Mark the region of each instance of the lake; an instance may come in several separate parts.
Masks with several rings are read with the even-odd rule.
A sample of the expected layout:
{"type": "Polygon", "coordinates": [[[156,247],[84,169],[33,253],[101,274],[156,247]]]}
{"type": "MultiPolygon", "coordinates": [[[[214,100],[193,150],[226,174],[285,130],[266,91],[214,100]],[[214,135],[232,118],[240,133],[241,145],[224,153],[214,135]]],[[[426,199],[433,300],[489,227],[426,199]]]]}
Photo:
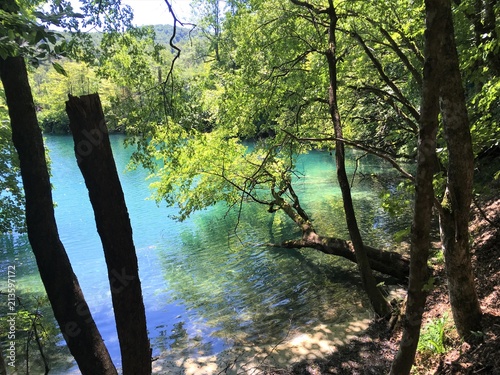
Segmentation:
{"type": "MultiPolygon", "coordinates": [[[[345,260],[321,254],[313,250],[285,250],[264,245],[300,237],[300,233],[291,221],[281,213],[269,214],[267,208],[252,204],[245,205],[240,220],[221,203],[193,215],[182,223],[170,218],[177,213],[175,207],[158,206],[150,199],[146,170],[125,171],[132,150],[123,148],[123,135],[112,135],[111,141],[132,224],[141,277],[149,334],[154,356],[160,358],[152,365],[158,373],[173,373],[173,368],[195,373],[205,366],[220,371],[222,352],[227,360],[246,353],[246,358],[267,358],[269,349],[286,363],[297,359],[323,355],[361,329],[372,315],[368,302],[361,289],[355,265],[345,260]]],[[[75,159],[72,138],[63,136],[47,136],[46,143],[50,151],[56,217],[60,236],[68,254],[94,318],[117,368],[121,362],[102,247],[96,228],[86,188],[75,159]]],[[[327,152],[315,151],[299,157],[297,165],[302,177],[296,183],[296,191],[320,234],[348,238],[342,207],[341,194],[337,184],[333,157],[327,152]]],[[[392,235],[410,222],[410,218],[394,220],[380,208],[381,177],[388,179],[395,175],[391,167],[370,156],[361,159],[353,188],[353,196],[365,242],[373,246],[393,248],[392,235]]],[[[36,303],[35,297],[44,293],[26,235],[2,235],[0,271],[4,276],[9,265],[16,265],[17,293],[31,306],[36,303]]],[[[39,310],[49,321],[43,328],[47,333],[44,348],[52,369],[51,374],[69,374],[78,372],[50,315],[50,310],[41,303],[39,310]]],[[[30,369],[39,374],[40,360],[36,345],[32,343],[30,369]]],[[[24,355],[19,347],[18,370],[24,369],[24,355]]],[[[348,166],[352,174],[355,164],[352,156],[348,166]]],[[[2,277],[0,289],[5,290],[6,277],[2,277]]],[[[29,318],[24,324],[29,329],[29,318]]]]}

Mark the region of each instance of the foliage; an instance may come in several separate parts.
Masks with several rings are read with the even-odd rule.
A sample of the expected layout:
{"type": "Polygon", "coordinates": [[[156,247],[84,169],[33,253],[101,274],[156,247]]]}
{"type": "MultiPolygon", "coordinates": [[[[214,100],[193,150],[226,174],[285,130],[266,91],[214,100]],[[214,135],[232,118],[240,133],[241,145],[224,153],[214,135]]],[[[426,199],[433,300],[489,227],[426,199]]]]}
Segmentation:
{"type": "Polygon", "coordinates": [[[48,66],[44,65],[38,68],[31,77],[31,85],[38,114],[38,118],[43,131],[48,133],[65,134],[69,133],[69,121],[65,112],[65,102],[70,94],[76,96],[88,94],[100,91],[102,94],[102,98],[104,110],[109,110],[110,105],[108,97],[115,92],[114,86],[107,81],[98,79],[94,69],[83,63],[79,63],[61,59],[60,63],[67,75],[62,77],[54,70],[48,66]]]}
{"type": "Polygon", "coordinates": [[[346,115],[343,122],[347,125],[346,137],[361,140],[369,140],[370,145],[384,150],[392,155],[413,160],[416,154],[416,131],[419,114],[421,75],[423,61],[422,52],[423,20],[422,1],[399,1],[392,4],[354,3],[347,8],[341,31],[350,35],[355,44],[345,47],[340,67],[343,78],[339,86],[342,110],[346,115]],[[397,15],[408,11],[408,17],[402,18],[397,15]]]}
{"type": "Polygon", "coordinates": [[[388,185],[386,189],[380,193],[380,197],[382,200],[382,208],[392,216],[396,217],[400,216],[411,207],[411,204],[413,200],[413,186],[410,181],[405,180],[398,183],[395,187],[388,185]]]}
{"type": "MultiPolygon", "coordinates": [[[[71,84],[67,73],[60,61],[54,61],[74,49],[79,39],[66,40],[60,32],[55,32],[47,27],[51,25],[73,28],[78,27],[77,19],[81,19],[84,25],[89,25],[98,20],[90,16],[95,12],[111,14],[117,16],[121,9],[119,0],[100,1],[99,5],[93,2],[88,2],[83,8],[85,16],[74,13],[71,4],[67,1],[51,1],[49,8],[42,11],[36,10],[39,6],[43,5],[44,1],[19,1],[10,0],[2,2],[0,9],[0,58],[5,59],[11,56],[23,56],[32,66],[37,67],[43,64],[44,68],[50,64],[58,74],[68,77],[61,80],[49,72],[51,83],[45,83],[43,90],[51,86],[47,91],[48,95],[41,100],[38,109],[47,109],[42,116],[42,121],[51,131],[63,129],[65,121],[62,116],[62,108],[64,101],[62,88],[71,84]],[[52,90],[55,85],[56,90],[52,90]],[[114,9],[115,13],[110,11],[114,9]]],[[[0,232],[15,231],[24,232],[24,206],[16,155],[10,140],[10,131],[7,125],[7,113],[2,98],[2,104],[0,114],[0,184],[2,188],[0,199],[0,232]]],[[[127,9],[124,9],[125,16],[113,18],[113,28],[126,21],[127,9]]],[[[105,23],[100,24],[105,26],[110,24],[109,18],[105,23]]]]}
{"type": "Polygon", "coordinates": [[[20,176],[19,163],[16,152],[11,140],[11,131],[6,121],[1,121],[0,124],[0,213],[0,233],[13,232],[25,232],[24,209],[24,196],[20,176]]]}
{"type": "Polygon", "coordinates": [[[500,35],[498,31],[498,26],[500,11],[500,5],[494,2],[485,2],[475,3],[470,0],[460,1],[456,9],[455,16],[456,31],[459,53],[461,60],[461,68],[466,88],[475,155],[497,146],[500,138],[499,110],[500,78],[500,35]]]}
{"type": "MultiPolygon", "coordinates": [[[[65,73],[65,77],[59,77],[55,74],[57,70],[52,70],[44,62],[31,76],[33,91],[41,125],[45,133],[69,133],[68,121],[64,107],[68,94],[77,96],[99,91],[109,129],[123,131],[128,130],[129,134],[145,131],[148,122],[157,123],[164,115],[162,89],[158,80],[163,66],[168,65],[171,56],[157,39],[164,40],[169,35],[157,34],[154,30],[164,33],[172,30],[167,27],[156,27],[152,28],[142,27],[122,33],[113,32],[85,34],[88,40],[82,35],[64,34],[67,39],[77,38],[80,43],[90,43],[87,45],[73,46],[69,54],[82,62],[66,58],[52,63],[65,73]]],[[[176,94],[182,90],[176,88],[176,94]]]]}
{"type": "Polygon", "coordinates": [[[57,44],[59,33],[47,29],[42,25],[36,22],[34,15],[30,9],[20,8],[16,4],[9,7],[9,4],[4,5],[0,10],[0,57],[4,59],[10,56],[16,56],[21,55],[27,57],[30,63],[34,66],[38,66],[41,61],[48,59],[51,54],[57,55],[64,51],[65,45],[64,43],[57,44]]]}
{"type": "Polygon", "coordinates": [[[263,143],[250,152],[238,139],[221,130],[215,130],[208,133],[195,130],[186,130],[178,125],[170,124],[167,128],[157,132],[150,146],[154,153],[159,166],[154,175],[156,180],[151,184],[155,191],[155,197],[157,201],[165,200],[168,205],[177,205],[180,214],[177,218],[182,220],[189,216],[193,211],[203,209],[222,201],[226,202],[229,207],[238,206],[242,201],[247,200],[272,205],[272,199],[266,198],[266,191],[285,184],[291,178],[289,169],[284,165],[283,152],[286,153],[286,147],[269,149],[263,143]],[[193,155],[197,160],[193,163],[193,155]]]}
{"type": "MultiPolygon", "coordinates": [[[[61,355],[61,348],[57,344],[59,336],[59,331],[54,319],[47,297],[23,290],[22,292],[18,290],[16,304],[16,312],[15,316],[16,322],[15,329],[17,359],[15,365],[15,369],[19,372],[25,371],[29,373],[37,372],[42,373],[44,368],[62,360],[61,355]],[[50,357],[50,364],[46,359],[50,357]]],[[[9,328],[7,320],[3,319],[0,323],[0,342],[9,342],[7,335],[9,328]]],[[[6,294],[0,292],[1,297],[6,299],[6,294]]]]}
{"type": "Polygon", "coordinates": [[[444,255],[444,251],[441,249],[434,249],[436,250],[432,251],[431,256],[429,261],[429,265],[432,267],[434,265],[443,266],[445,261],[444,255]]]}
{"type": "Polygon", "coordinates": [[[144,28],[140,29],[132,29],[125,33],[108,33],[103,35],[100,48],[101,52],[97,69],[98,76],[113,83],[115,88],[114,92],[109,92],[110,111],[106,113],[108,121],[114,124],[115,128],[127,131],[131,134],[142,131],[151,123],[156,123],[162,115],[163,105],[160,88],[160,70],[166,56],[165,49],[155,42],[155,34],[152,28],[144,28]]]}
{"type": "MultiPolygon", "coordinates": [[[[196,2],[198,29],[193,32],[180,28],[174,42],[182,46],[182,56],[172,73],[168,69],[174,55],[164,47],[173,28],[166,26],[125,30],[131,19],[130,9],[113,0],[100,3],[87,2],[77,16],[68,2],[53,3],[48,14],[22,10],[19,14],[4,16],[4,26],[15,31],[14,35],[6,31],[1,47],[14,54],[16,38],[23,37],[32,50],[21,53],[46,58],[49,52],[69,53],[88,62],[89,66],[65,60],[54,61],[56,71],[67,74],[67,78],[58,78],[44,65],[34,73],[34,89],[42,127],[49,132],[68,132],[63,105],[67,92],[75,95],[100,90],[110,128],[130,133],[129,142],[140,146],[134,160],[153,169],[160,149],[149,155],[148,139],[155,136],[158,140],[170,126],[196,130],[188,135],[202,144],[205,133],[214,130],[226,137],[251,138],[267,138],[266,147],[272,148],[281,143],[284,131],[296,138],[322,139],[299,147],[298,142],[289,142],[289,152],[307,152],[311,147],[332,148],[332,131],[327,114],[327,74],[323,52],[327,46],[323,16],[291,3],[272,0],[260,1],[230,1],[224,6],[220,1],[196,2]],[[80,45],[86,40],[89,44],[82,50],[76,42],[68,42],[35,22],[35,17],[47,24],[57,24],[77,31],[80,45]],[[91,23],[100,27],[105,33],[82,34],[80,30],[91,23]],[[44,43],[51,47],[42,55],[37,56],[33,49],[44,50],[44,43]]],[[[344,116],[345,136],[396,158],[414,158],[416,147],[415,133],[420,97],[419,83],[422,68],[423,2],[404,1],[389,5],[366,3],[339,3],[339,107],[344,116]]],[[[458,35],[463,57],[463,69],[474,84],[469,91],[472,125],[477,152],[498,144],[498,79],[487,65],[485,56],[496,52],[495,39],[489,39],[476,49],[466,48],[470,35],[469,18],[470,2],[464,1],[457,9],[458,35]]],[[[390,185],[384,197],[384,208],[397,215],[411,197],[404,188],[393,191],[390,185]],[[397,191],[404,195],[404,200],[393,194],[397,191]]],[[[182,160],[187,163],[199,163],[198,153],[182,160]]],[[[436,192],[441,193],[443,179],[436,178],[436,192]]],[[[171,147],[182,147],[182,142],[174,142],[171,147]]],[[[318,9],[327,4],[317,2],[318,9]]]]}
{"type": "Polygon", "coordinates": [[[474,144],[474,150],[476,155],[483,151],[500,146],[500,77],[494,77],[483,85],[480,92],[473,96],[471,102],[472,121],[471,132],[473,136],[474,144]]]}
{"type": "MultiPolygon", "coordinates": [[[[172,119],[177,124],[187,124],[203,131],[189,133],[190,140],[198,137],[198,143],[203,145],[204,131],[213,131],[217,140],[224,136],[242,139],[262,139],[261,148],[247,151],[261,156],[274,149],[288,150],[268,158],[257,158],[261,167],[246,171],[245,178],[252,179],[256,170],[266,170],[267,163],[283,165],[282,175],[293,173],[293,162],[289,162],[291,156],[315,148],[331,148],[333,131],[328,114],[328,72],[323,51],[327,50],[328,42],[322,16],[312,15],[305,9],[291,3],[269,0],[231,4],[231,11],[221,16],[220,6],[217,1],[208,3],[202,12],[205,16],[201,23],[216,55],[213,60],[205,60],[203,74],[186,81],[187,95],[177,96],[181,101],[181,108],[190,108],[194,111],[181,110],[187,117],[172,119]],[[295,141],[304,138],[318,141],[304,143],[295,141]]],[[[399,24],[384,25],[385,15],[369,6],[359,9],[342,7],[341,33],[339,43],[343,51],[340,67],[341,79],[341,113],[345,113],[346,135],[395,157],[413,157],[415,148],[415,125],[418,115],[414,113],[419,101],[419,90],[414,88],[417,77],[407,81],[406,63],[415,69],[422,63],[418,43],[422,27],[402,19],[399,24]],[[388,67],[388,71],[370,75],[373,62],[363,54],[363,49],[352,36],[353,32],[367,34],[381,61],[375,61],[388,67]],[[363,25],[364,20],[384,30],[374,35],[372,30],[363,25]],[[394,43],[390,55],[386,52],[387,34],[394,43]],[[403,49],[410,55],[407,61],[400,58],[403,49]]],[[[188,201],[189,194],[200,202],[200,185],[192,184],[193,175],[180,172],[175,183],[155,184],[158,192],[157,198],[163,196],[169,204],[188,201]],[[183,196],[175,196],[180,190],[177,186],[191,186],[183,196]]],[[[165,146],[153,145],[155,159],[169,159],[173,148],[185,146],[182,142],[174,142],[169,138],[165,146]]],[[[197,166],[205,162],[205,153],[196,151],[184,156],[183,163],[197,166]]],[[[246,192],[245,181],[236,179],[234,184],[225,187],[246,192]]],[[[207,203],[223,197],[205,189],[207,203]]],[[[168,125],[163,123],[149,130],[159,131],[160,139],[168,125]]],[[[164,166],[157,171],[158,180],[170,171],[164,166]]],[[[155,163],[147,163],[147,151],[140,160],[154,169],[155,163]]],[[[224,164],[220,161],[212,163],[212,167],[224,164]]],[[[410,8],[405,2],[400,8],[410,8]]],[[[224,174],[212,172],[212,177],[224,174]]],[[[396,213],[396,207],[386,207],[396,213]]],[[[221,147],[216,141],[214,147],[221,147]]]]}
{"type": "Polygon", "coordinates": [[[419,341],[417,350],[421,353],[429,352],[436,354],[443,354],[447,352],[446,345],[446,335],[449,330],[447,327],[448,321],[447,313],[441,317],[433,320],[423,328],[419,341]]]}

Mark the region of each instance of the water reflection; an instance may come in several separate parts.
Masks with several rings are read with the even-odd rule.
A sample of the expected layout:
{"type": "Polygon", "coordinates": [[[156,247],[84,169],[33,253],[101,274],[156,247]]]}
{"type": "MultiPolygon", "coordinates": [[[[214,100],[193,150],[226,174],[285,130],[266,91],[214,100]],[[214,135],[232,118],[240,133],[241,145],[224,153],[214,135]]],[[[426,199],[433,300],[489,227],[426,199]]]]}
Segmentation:
{"type": "Polygon", "coordinates": [[[15,373],[22,373],[43,374],[45,366],[41,353],[47,358],[49,368],[54,371],[50,373],[66,373],[72,366],[67,348],[61,345],[62,338],[38,275],[34,256],[29,246],[27,235],[9,235],[0,235],[0,275],[5,275],[0,280],[0,305],[3,306],[0,323],[0,341],[10,345],[2,345],[2,351],[10,346],[11,341],[15,342],[16,355],[15,368],[9,367],[15,373]],[[15,293],[16,299],[15,314],[15,340],[8,339],[7,335],[9,328],[6,318],[7,294],[8,289],[6,276],[10,265],[15,267],[15,293]],[[36,341],[37,337],[40,341],[41,351],[36,341]],[[36,335],[33,327],[36,326],[36,335]]]}
{"type": "MultiPolygon", "coordinates": [[[[239,365],[257,366],[272,353],[274,357],[290,361],[304,356],[324,354],[363,327],[370,312],[353,263],[312,250],[288,250],[263,246],[270,242],[276,243],[301,236],[298,228],[281,212],[269,214],[265,206],[245,205],[239,219],[235,212],[227,213],[223,203],[196,214],[181,224],[168,217],[176,212],[174,208],[159,207],[146,199],[150,194],[145,170],[138,170],[120,175],[133,228],[140,269],[149,334],[153,348],[153,355],[162,357],[155,363],[158,373],[173,373],[180,369],[196,374],[202,366],[216,374],[240,357],[239,365]]],[[[115,363],[120,367],[120,357],[103,254],[83,180],[74,160],[72,140],[68,137],[48,137],[47,142],[51,151],[54,193],[59,231],[97,324],[115,363]]],[[[300,178],[296,182],[296,190],[304,207],[313,220],[318,232],[324,235],[347,238],[340,191],[336,185],[333,158],[326,152],[313,152],[298,159],[300,178]]],[[[369,158],[364,158],[358,170],[363,172],[354,179],[353,195],[365,243],[375,246],[393,246],[390,235],[411,220],[395,220],[380,210],[380,179],[373,176],[391,176],[390,168],[369,158]]],[[[0,268],[3,272],[8,263],[14,260],[19,263],[19,284],[30,293],[44,291],[26,237],[0,236],[1,253],[0,268]]],[[[51,314],[46,313],[54,332],[54,349],[49,355],[58,366],[54,374],[78,373],[67,353],[58,346],[62,342],[51,314]]],[[[121,136],[113,136],[112,141],[118,172],[124,171],[131,151],[123,149],[121,136]]],[[[355,169],[352,161],[348,168],[355,169]]]]}
{"type": "MultiPolygon", "coordinates": [[[[210,337],[221,338],[233,345],[268,344],[279,341],[291,330],[297,330],[306,325],[324,323],[337,324],[359,316],[367,316],[364,295],[360,290],[356,275],[344,261],[312,251],[284,250],[254,245],[264,242],[268,235],[266,225],[253,225],[257,223],[267,223],[267,212],[258,206],[248,206],[242,213],[236,234],[228,232],[228,228],[236,228],[237,215],[226,215],[222,207],[197,218],[198,228],[181,232],[182,246],[175,251],[160,248],[159,255],[171,302],[185,305],[188,311],[195,312],[198,317],[203,317],[204,324],[212,329],[210,337]]],[[[292,227],[283,225],[273,230],[275,239],[282,240],[292,227]]]]}

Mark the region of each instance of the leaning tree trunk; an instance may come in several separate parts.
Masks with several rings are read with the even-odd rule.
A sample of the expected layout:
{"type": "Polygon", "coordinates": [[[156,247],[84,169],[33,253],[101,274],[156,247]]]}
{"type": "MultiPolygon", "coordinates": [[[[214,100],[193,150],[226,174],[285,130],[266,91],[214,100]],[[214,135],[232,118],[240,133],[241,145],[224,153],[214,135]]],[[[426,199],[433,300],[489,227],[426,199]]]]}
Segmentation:
{"type": "MultiPolygon", "coordinates": [[[[317,250],[325,254],[343,257],[357,264],[356,253],[352,242],[337,238],[330,237],[326,237],[319,235],[315,232],[310,232],[306,238],[285,241],[277,245],[272,245],[288,249],[296,249],[307,248],[317,250]]],[[[409,262],[407,258],[396,252],[386,251],[368,246],[364,245],[371,269],[381,273],[398,279],[402,282],[406,283],[409,275],[409,262]]]]}
{"type": "Polygon", "coordinates": [[[471,332],[481,331],[481,310],[475,287],[469,243],[469,228],[470,208],[472,200],[474,161],[473,151],[464,91],[459,68],[459,64],[454,35],[451,5],[447,0],[446,8],[442,11],[446,21],[445,36],[441,57],[443,64],[443,79],[440,93],[441,97],[441,108],[445,137],[448,151],[447,186],[440,214],[440,220],[441,238],[444,251],[445,263],[451,307],[454,320],[459,335],[466,340],[471,337],[471,332]]]}
{"type": "MultiPolygon", "coordinates": [[[[316,231],[308,215],[301,206],[299,199],[290,182],[288,182],[286,188],[278,192],[272,188],[271,193],[274,199],[272,206],[277,206],[291,219],[295,222],[302,232],[302,239],[288,240],[281,243],[271,245],[283,248],[309,248],[317,250],[329,255],[341,256],[353,262],[357,262],[356,253],[352,242],[337,238],[320,236],[316,231]],[[292,204],[288,203],[281,195],[286,194],[294,200],[292,204]]],[[[364,246],[371,268],[377,271],[397,278],[405,282],[409,274],[409,262],[407,258],[398,253],[390,251],[385,251],[368,246],[364,246]]]]}
{"type": "Polygon", "coordinates": [[[429,276],[427,264],[429,252],[432,209],[434,202],[433,177],[436,170],[436,138],[438,127],[440,78],[442,74],[440,61],[441,47],[444,40],[443,32],[444,28],[442,13],[444,4],[449,0],[426,0],[425,62],[423,76],[422,99],[418,147],[416,185],[416,192],[412,227],[410,257],[410,272],[406,311],[403,320],[403,334],[398,352],[392,364],[390,374],[397,375],[409,374],[413,363],[419,339],[423,311],[425,306],[429,276]]]}
{"type": "Polygon", "coordinates": [[[0,73],[3,84],[11,121],[13,143],[17,150],[19,156],[21,173],[26,201],[26,221],[29,240],[36,259],[40,275],[56,318],[68,347],[83,374],[94,375],[107,374],[111,375],[117,373],[93,319],[63,245],[60,241],[56,224],[51,189],[42,136],[38,123],[25,63],[22,57],[9,57],[5,59],[0,58],[0,73]]]}
{"type": "MultiPolygon", "coordinates": [[[[344,143],[340,141],[336,141],[335,153],[336,157],[337,175],[342,194],[344,208],[348,230],[354,247],[358,267],[362,280],[364,288],[376,313],[380,316],[388,316],[391,312],[391,307],[378,288],[370,266],[369,260],[365,250],[357,222],[351,195],[349,182],[345,167],[344,143]]],[[[334,128],[336,139],[342,139],[343,137],[340,116],[337,104],[337,69],[336,42],[335,33],[337,18],[333,2],[333,0],[329,0],[329,4],[328,13],[330,22],[329,27],[329,48],[326,54],[328,63],[330,84],[329,93],[329,109],[334,128]]]]}
{"type": "Polygon", "coordinates": [[[124,375],[143,375],[151,374],[151,352],[147,332],[145,311],[143,301],[136,254],[132,234],[132,229],[122,189],[113,157],[103,112],[98,94],[79,97],[70,96],[65,106],[70,120],[70,127],[73,134],[77,161],[86,183],[93,208],[97,227],[103,246],[106,261],[117,330],[120,345],[124,375]]]}

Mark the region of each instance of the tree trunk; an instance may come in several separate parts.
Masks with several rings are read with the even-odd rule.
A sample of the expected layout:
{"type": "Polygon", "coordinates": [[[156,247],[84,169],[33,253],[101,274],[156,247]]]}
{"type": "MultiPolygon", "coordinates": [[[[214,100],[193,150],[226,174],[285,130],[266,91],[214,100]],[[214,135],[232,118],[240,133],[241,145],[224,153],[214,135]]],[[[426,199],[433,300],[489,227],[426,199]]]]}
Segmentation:
{"type": "Polygon", "coordinates": [[[439,60],[444,39],[443,9],[447,0],[426,0],[425,62],[423,76],[422,99],[417,162],[416,191],[411,239],[410,262],[410,271],[406,311],[403,320],[403,334],[398,352],[392,364],[390,374],[397,375],[409,374],[413,363],[419,339],[422,317],[427,296],[427,285],[429,278],[427,263],[429,253],[432,210],[434,200],[433,177],[435,172],[436,158],[435,151],[438,126],[440,77],[442,76],[441,65],[439,60]]]}
{"type": "MultiPolygon", "coordinates": [[[[362,280],[364,288],[376,313],[380,316],[385,316],[389,315],[391,311],[391,307],[378,288],[370,266],[369,260],[365,250],[357,222],[351,195],[349,182],[345,167],[345,162],[344,145],[342,141],[336,141],[335,153],[336,157],[337,175],[342,194],[344,208],[348,230],[354,247],[358,267],[362,280]]],[[[329,93],[329,110],[334,128],[336,138],[343,139],[341,120],[337,104],[337,69],[336,42],[335,33],[337,18],[333,2],[333,0],[329,0],[329,4],[328,13],[330,22],[329,27],[329,48],[326,54],[328,63],[330,84],[329,93]]]]}
{"type": "MultiPolygon", "coordinates": [[[[357,261],[355,250],[352,242],[336,238],[319,236],[315,232],[310,234],[307,238],[286,241],[276,246],[290,249],[309,248],[317,250],[329,255],[333,255],[342,257],[356,263],[357,261]]],[[[409,260],[397,252],[385,251],[365,245],[364,248],[367,253],[367,255],[371,269],[396,278],[406,283],[409,273],[409,260]]]]}
{"type": "Polygon", "coordinates": [[[138,269],[138,264],[132,234],[132,230],[126,204],[113,157],[100,100],[97,93],[80,97],[69,96],[66,106],[75,145],[75,152],[79,167],[84,177],[94,211],[97,228],[102,242],[106,260],[117,329],[120,345],[124,375],[132,375],[151,374],[151,352],[147,332],[145,312],[138,269]]]}
{"type": "Polygon", "coordinates": [[[104,374],[109,375],[117,373],[92,317],[63,245],[60,241],[55,220],[50,181],[46,163],[42,134],[39,128],[25,64],[23,57],[9,57],[5,60],[0,58],[0,73],[3,84],[11,121],[13,142],[18,152],[26,202],[26,220],[29,240],[36,259],[40,275],[56,318],[70,351],[74,357],[82,373],[90,375],[104,374]]]}
{"type": "MultiPolygon", "coordinates": [[[[318,235],[307,214],[301,206],[299,199],[292,186],[290,181],[281,191],[276,191],[274,187],[270,190],[274,198],[272,206],[277,206],[291,219],[295,222],[302,232],[302,238],[297,240],[290,240],[274,246],[285,248],[312,248],[320,251],[326,254],[341,256],[356,263],[357,261],[355,250],[352,242],[330,237],[323,237],[318,235]],[[282,197],[285,193],[293,199],[293,204],[289,203],[282,197]]],[[[363,246],[366,251],[371,267],[375,270],[405,281],[409,273],[409,261],[399,253],[389,251],[385,251],[367,246],[363,246]]]]}
{"type": "Polygon", "coordinates": [[[458,57],[455,41],[451,5],[449,1],[443,12],[446,20],[445,39],[441,56],[443,63],[443,79],[440,93],[441,97],[441,110],[445,135],[448,151],[447,186],[440,214],[440,220],[441,238],[443,246],[451,307],[457,331],[462,338],[468,339],[473,331],[481,331],[481,310],[475,287],[469,243],[469,228],[470,208],[472,201],[474,162],[473,151],[464,91],[460,74],[458,57]]]}

